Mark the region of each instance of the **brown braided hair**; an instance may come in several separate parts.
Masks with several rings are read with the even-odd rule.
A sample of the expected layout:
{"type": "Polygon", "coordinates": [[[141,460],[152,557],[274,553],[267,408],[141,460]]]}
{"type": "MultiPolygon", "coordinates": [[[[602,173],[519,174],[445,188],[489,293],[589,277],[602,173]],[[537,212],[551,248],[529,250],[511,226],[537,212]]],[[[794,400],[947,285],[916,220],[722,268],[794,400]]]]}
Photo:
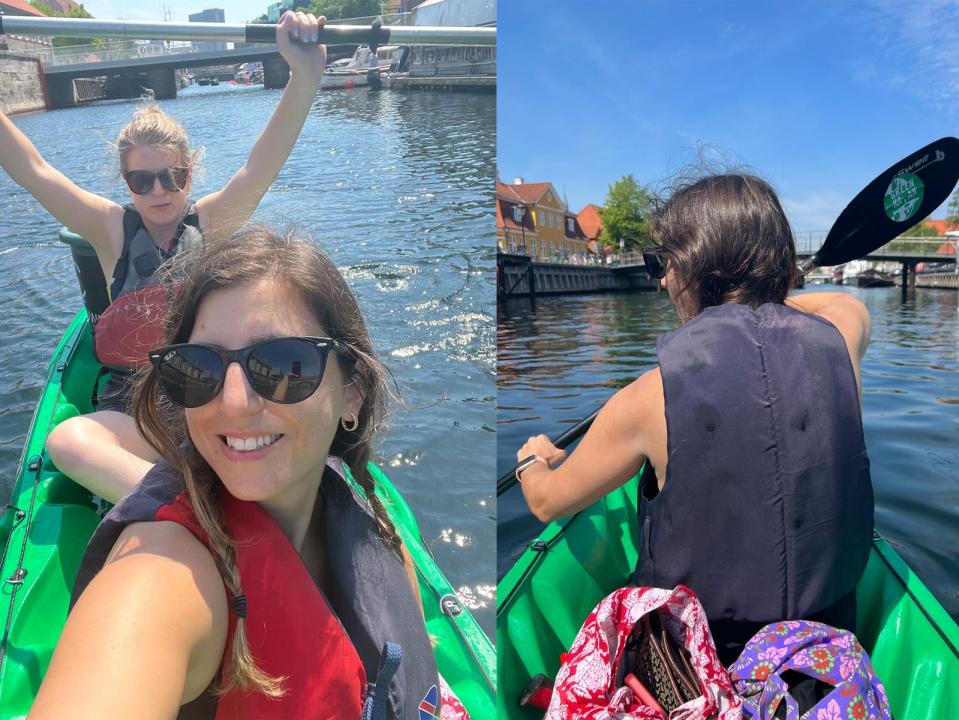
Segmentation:
{"type": "MultiPolygon", "coordinates": [[[[228,238],[210,244],[197,254],[184,252],[177,255],[165,277],[172,299],[166,326],[166,340],[169,344],[188,342],[203,298],[212,291],[266,279],[276,280],[302,299],[324,329],[348,348],[349,359],[334,353],[345,374],[350,374],[363,400],[356,429],[349,431],[338,425],[329,453],[344,459],[368,499],[383,540],[402,559],[401,542],[394,526],[375,491],[375,482],[368,469],[373,435],[385,419],[391,375],[376,356],[354,295],[332,261],[313,245],[290,234],[281,234],[263,225],[247,225],[228,238]]],[[[183,454],[179,446],[188,436],[183,413],[163,397],[152,368],[139,376],[134,399],[133,414],[139,432],[183,477],[198,522],[207,534],[231,596],[241,595],[241,580],[235,560],[235,543],[226,530],[218,499],[222,484],[208,464],[194,448],[183,454]]],[[[258,669],[248,647],[243,618],[238,617],[230,656],[219,691],[253,689],[274,697],[284,695],[283,678],[271,677],[258,669]]]]}

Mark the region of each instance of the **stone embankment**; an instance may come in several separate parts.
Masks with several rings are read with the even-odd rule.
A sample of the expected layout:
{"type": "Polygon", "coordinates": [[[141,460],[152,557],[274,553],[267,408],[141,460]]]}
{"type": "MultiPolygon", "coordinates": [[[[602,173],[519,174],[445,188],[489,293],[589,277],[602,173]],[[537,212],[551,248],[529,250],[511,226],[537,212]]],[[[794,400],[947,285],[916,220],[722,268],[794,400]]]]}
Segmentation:
{"type": "Polygon", "coordinates": [[[11,114],[41,110],[45,109],[45,104],[39,63],[36,58],[11,52],[0,52],[0,110],[7,114],[11,114]]]}
{"type": "Polygon", "coordinates": [[[50,49],[50,42],[8,34],[0,37],[0,111],[10,114],[42,110],[46,107],[40,66],[36,56],[38,52],[50,49]]]}

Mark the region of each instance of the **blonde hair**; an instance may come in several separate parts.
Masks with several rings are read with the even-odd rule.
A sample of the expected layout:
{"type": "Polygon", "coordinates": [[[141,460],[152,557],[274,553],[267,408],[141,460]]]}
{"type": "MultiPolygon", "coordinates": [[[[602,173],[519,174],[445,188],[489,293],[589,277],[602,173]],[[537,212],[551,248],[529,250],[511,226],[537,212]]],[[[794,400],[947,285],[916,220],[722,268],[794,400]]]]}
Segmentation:
{"type": "Polygon", "coordinates": [[[146,104],[135,111],[133,118],[119,133],[114,147],[119,156],[121,173],[127,170],[127,156],[134,147],[150,147],[168,151],[175,155],[182,165],[197,170],[202,154],[202,149],[191,150],[187,133],[181,124],[169,116],[155,104],[146,104]]]}
{"type": "MultiPolygon", "coordinates": [[[[166,340],[170,343],[188,342],[203,298],[211,292],[266,278],[275,278],[306,303],[321,326],[347,348],[348,357],[333,355],[353,381],[363,400],[353,430],[338,425],[329,453],[344,460],[367,497],[385,545],[402,558],[402,542],[380,498],[375,494],[376,482],[368,469],[373,436],[385,419],[391,374],[377,358],[354,295],[331,259],[308,242],[261,225],[247,225],[226,240],[215,242],[204,248],[184,280],[177,286],[167,319],[166,340]]],[[[196,519],[206,533],[219,561],[225,584],[233,597],[243,592],[236,561],[236,541],[227,533],[218,498],[223,484],[191,443],[184,454],[179,445],[188,435],[183,416],[162,395],[153,370],[141,374],[134,396],[133,417],[142,436],[182,473],[196,519]]],[[[244,619],[238,617],[229,659],[225,664],[220,691],[253,689],[274,698],[284,695],[283,678],[269,676],[257,667],[246,638],[244,619]]]]}

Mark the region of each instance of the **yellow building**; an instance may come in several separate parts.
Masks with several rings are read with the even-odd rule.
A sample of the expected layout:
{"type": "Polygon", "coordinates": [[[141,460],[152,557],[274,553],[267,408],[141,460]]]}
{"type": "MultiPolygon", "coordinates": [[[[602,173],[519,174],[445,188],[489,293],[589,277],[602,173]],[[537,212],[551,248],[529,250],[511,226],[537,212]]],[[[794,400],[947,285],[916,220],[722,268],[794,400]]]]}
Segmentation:
{"type": "Polygon", "coordinates": [[[586,236],[579,225],[576,214],[570,212],[551,183],[524,183],[521,177],[511,184],[497,182],[496,192],[497,206],[497,244],[500,252],[527,255],[539,261],[550,262],[583,262],[589,255],[586,236]]]}

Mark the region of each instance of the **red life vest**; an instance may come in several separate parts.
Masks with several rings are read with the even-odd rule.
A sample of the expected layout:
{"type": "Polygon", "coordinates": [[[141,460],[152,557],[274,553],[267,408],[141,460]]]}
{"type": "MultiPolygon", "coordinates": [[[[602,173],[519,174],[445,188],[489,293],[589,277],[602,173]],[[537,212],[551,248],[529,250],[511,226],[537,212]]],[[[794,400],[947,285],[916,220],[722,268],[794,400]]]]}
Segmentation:
{"type": "Polygon", "coordinates": [[[163,344],[165,323],[168,305],[167,290],[159,282],[159,267],[180,250],[193,250],[202,247],[202,236],[199,229],[199,219],[195,205],[191,203],[179,225],[169,250],[161,251],[155,244],[143,224],[142,217],[133,205],[126,206],[123,221],[124,245],[115,267],[111,289],[111,303],[94,323],[95,352],[100,363],[115,370],[128,370],[149,365],[147,352],[163,344]]]}
{"type": "MultiPolygon", "coordinates": [[[[224,491],[222,505],[227,530],[237,542],[236,559],[247,604],[246,633],[252,656],[260,669],[272,677],[285,676],[283,697],[276,700],[258,692],[230,691],[218,699],[216,720],[255,718],[265,720],[294,718],[327,719],[360,718],[367,689],[366,673],[355,648],[321,591],[316,586],[298,554],[274,519],[255,502],[240,501],[224,491]]],[[[209,548],[208,537],[197,522],[187,494],[183,492],[170,504],[161,506],[156,513],[156,521],[172,521],[184,526],[209,548]]],[[[222,668],[228,668],[236,621],[231,611],[222,668]]]]}

